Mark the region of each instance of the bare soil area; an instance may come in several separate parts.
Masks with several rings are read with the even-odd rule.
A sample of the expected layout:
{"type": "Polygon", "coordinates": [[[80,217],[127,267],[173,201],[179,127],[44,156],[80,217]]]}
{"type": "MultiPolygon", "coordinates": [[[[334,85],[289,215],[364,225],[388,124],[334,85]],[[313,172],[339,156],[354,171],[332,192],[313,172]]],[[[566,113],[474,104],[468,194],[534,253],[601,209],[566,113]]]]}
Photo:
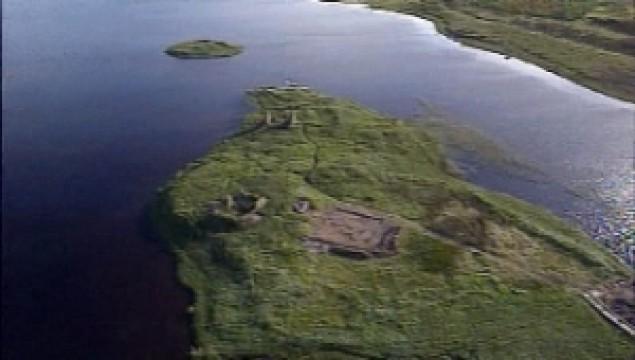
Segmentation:
{"type": "Polygon", "coordinates": [[[400,231],[399,227],[383,216],[375,214],[363,208],[354,208],[350,206],[339,206],[323,211],[312,211],[308,213],[312,230],[309,235],[301,239],[306,247],[313,252],[325,252],[360,259],[390,256],[396,254],[396,241],[400,231]]]}

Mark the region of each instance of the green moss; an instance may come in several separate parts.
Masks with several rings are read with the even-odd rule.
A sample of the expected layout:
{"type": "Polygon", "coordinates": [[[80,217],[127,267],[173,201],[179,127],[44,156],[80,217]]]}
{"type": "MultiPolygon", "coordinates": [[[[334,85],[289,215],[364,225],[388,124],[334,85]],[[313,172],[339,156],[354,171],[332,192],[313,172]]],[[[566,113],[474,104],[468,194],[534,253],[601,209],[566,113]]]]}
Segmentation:
{"type": "Polygon", "coordinates": [[[215,146],[213,151],[182,171],[161,192],[153,213],[155,223],[177,256],[180,279],[194,291],[193,320],[196,347],[191,354],[196,358],[253,359],[269,356],[274,359],[445,359],[454,358],[507,359],[512,348],[515,358],[539,359],[626,359],[635,354],[632,342],[597,316],[579,297],[577,290],[628,274],[626,269],[582,233],[557,218],[524,202],[477,188],[448,173],[439,145],[420,127],[387,118],[349,102],[324,96],[309,90],[293,89],[252,92],[255,111],[246,116],[241,133],[215,146]],[[306,216],[292,212],[292,205],[298,198],[309,199],[314,208],[326,208],[338,202],[353,203],[389,215],[402,227],[396,256],[362,261],[306,251],[299,239],[311,230],[306,216]],[[267,197],[260,222],[226,227],[210,222],[210,202],[241,192],[267,197]],[[276,121],[289,116],[282,108],[299,106],[296,125],[286,128],[262,126],[268,108],[276,121]],[[480,241],[473,241],[467,233],[473,234],[480,241]]]}
{"type": "Polygon", "coordinates": [[[526,0],[492,0],[484,1],[462,0],[362,0],[372,7],[404,13],[431,20],[436,24],[439,31],[468,45],[523,59],[600,92],[635,103],[635,22],[632,16],[634,9],[632,1],[623,0],[596,1],[592,0],[546,0],[542,1],[526,0]]]}
{"type": "Polygon", "coordinates": [[[241,53],[243,49],[241,46],[227,43],[222,41],[200,40],[195,40],[178,43],[169,47],[165,50],[167,54],[178,58],[189,59],[199,59],[214,58],[229,57],[237,55],[241,53]]]}

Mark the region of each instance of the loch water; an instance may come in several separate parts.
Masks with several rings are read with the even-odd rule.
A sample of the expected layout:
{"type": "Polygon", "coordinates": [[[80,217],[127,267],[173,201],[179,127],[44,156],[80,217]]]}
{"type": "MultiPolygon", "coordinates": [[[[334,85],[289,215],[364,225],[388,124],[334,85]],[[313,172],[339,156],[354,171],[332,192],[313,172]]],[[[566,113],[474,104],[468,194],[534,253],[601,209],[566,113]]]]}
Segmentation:
{"type": "Polygon", "coordinates": [[[578,219],[591,232],[614,233],[633,219],[633,105],[598,94],[521,61],[463,46],[437,33],[430,22],[360,7],[303,0],[7,0],[3,2],[3,118],[2,357],[8,359],[181,359],[187,356],[191,337],[186,310],[190,294],[177,283],[173,258],[146,230],[142,214],[158,188],[186,163],[205,153],[214,143],[236,131],[249,106],[244,97],[245,90],[260,85],[278,85],[289,79],[337,96],[345,97],[390,115],[415,119],[422,113],[421,103],[430,104],[448,117],[478,131],[541,170],[538,177],[516,176],[468,157],[459,159],[473,182],[532,201],[570,219],[578,219]],[[174,42],[199,38],[221,39],[245,45],[245,53],[233,58],[209,61],[183,61],[163,55],[163,49],[174,42]]]}

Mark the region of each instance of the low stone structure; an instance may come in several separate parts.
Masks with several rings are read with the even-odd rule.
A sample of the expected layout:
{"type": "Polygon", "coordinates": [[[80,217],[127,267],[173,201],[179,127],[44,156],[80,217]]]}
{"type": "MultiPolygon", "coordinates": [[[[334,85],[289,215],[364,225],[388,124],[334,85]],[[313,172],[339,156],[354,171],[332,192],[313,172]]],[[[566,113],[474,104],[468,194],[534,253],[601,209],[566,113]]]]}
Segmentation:
{"type": "Polygon", "coordinates": [[[596,289],[583,294],[583,296],[592,307],[608,321],[635,339],[635,277],[628,280],[624,280],[602,286],[600,289],[596,289]]]}
{"type": "Polygon", "coordinates": [[[310,234],[300,239],[309,251],[321,253],[329,253],[357,259],[364,259],[390,256],[396,254],[397,250],[396,241],[400,231],[400,227],[396,225],[385,217],[374,214],[365,209],[355,208],[347,206],[339,206],[323,211],[313,211],[308,213],[312,230],[310,234]]]}
{"type": "Polygon", "coordinates": [[[208,204],[208,213],[211,218],[221,218],[230,221],[238,221],[247,225],[251,225],[259,222],[263,216],[258,212],[266,206],[268,199],[258,195],[242,191],[232,195],[227,195],[222,199],[213,201],[208,204]]]}
{"type": "Polygon", "coordinates": [[[308,200],[304,199],[299,199],[293,204],[292,208],[294,212],[298,213],[303,214],[309,211],[311,207],[310,203],[308,200]]]}

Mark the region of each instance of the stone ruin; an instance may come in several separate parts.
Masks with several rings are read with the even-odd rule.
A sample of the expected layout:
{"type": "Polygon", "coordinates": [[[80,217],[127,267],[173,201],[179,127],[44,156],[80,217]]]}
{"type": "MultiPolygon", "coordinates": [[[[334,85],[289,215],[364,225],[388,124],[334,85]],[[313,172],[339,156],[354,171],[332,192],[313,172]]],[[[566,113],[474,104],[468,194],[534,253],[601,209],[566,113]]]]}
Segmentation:
{"type": "Polygon", "coordinates": [[[258,222],[262,219],[262,215],[258,212],[266,206],[268,199],[258,195],[242,191],[233,195],[227,195],[222,199],[213,201],[209,203],[208,208],[209,213],[211,216],[235,219],[246,224],[253,224],[258,222]]]}
{"type": "Polygon", "coordinates": [[[293,205],[296,212],[301,212],[295,208],[301,208],[308,217],[312,229],[310,234],[300,239],[308,250],[315,253],[329,253],[355,259],[366,259],[392,256],[397,253],[396,241],[400,231],[400,227],[396,225],[385,217],[374,214],[365,209],[355,208],[348,206],[338,206],[322,211],[310,211],[301,201],[293,205]]]}

